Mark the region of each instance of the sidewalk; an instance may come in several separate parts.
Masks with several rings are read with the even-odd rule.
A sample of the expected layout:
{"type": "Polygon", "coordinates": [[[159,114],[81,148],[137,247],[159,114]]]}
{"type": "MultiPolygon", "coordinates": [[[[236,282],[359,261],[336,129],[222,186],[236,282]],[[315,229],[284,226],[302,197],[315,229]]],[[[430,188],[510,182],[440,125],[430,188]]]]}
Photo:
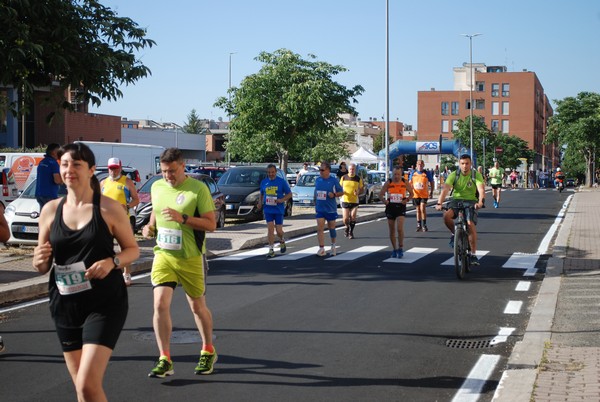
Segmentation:
{"type": "Polygon", "coordinates": [[[493,400],[497,402],[600,401],[600,301],[600,248],[597,243],[600,238],[600,189],[584,189],[574,194],[553,247],[553,252],[523,339],[515,345],[502,379],[493,400]]]}

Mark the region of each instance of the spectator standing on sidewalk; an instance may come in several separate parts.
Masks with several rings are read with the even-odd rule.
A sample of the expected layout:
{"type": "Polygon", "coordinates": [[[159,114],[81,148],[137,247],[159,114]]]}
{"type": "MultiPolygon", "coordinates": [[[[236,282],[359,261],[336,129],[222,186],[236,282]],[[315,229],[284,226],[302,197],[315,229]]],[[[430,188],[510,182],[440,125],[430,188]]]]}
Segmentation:
{"type": "Polygon", "coordinates": [[[385,183],[380,192],[379,197],[383,201],[386,206],[385,210],[385,214],[387,218],[389,233],[389,237],[392,245],[392,253],[391,258],[403,258],[404,223],[406,212],[406,205],[409,200],[413,198],[414,194],[412,186],[410,182],[404,180],[402,169],[395,167],[392,178],[385,183]]]}
{"type": "Polygon", "coordinates": [[[260,196],[258,202],[257,209],[262,209],[267,225],[267,230],[269,246],[268,258],[275,257],[274,247],[275,237],[275,230],[280,240],[280,252],[285,254],[286,248],[283,227],[283,223],[286,203],[292,196],[291,190],[287,181],[277,175],[277,167],[273,164],[267,165],[267,177],[261,181],[260,188],[260,196]]]}
{"type": "Polygon", "coordinates": [[[185,164],[182,151],[177,148],[168,148],[160,155],[160,166],[163,178],[155,182],[151,187],[152,211],[149,222],[143,229],[143,235],[148,238],[156,237],[155,256],[152,267],[151,280],[153,286],[154,304],[153,326],[159,351],[159,360],[147,376],[161,378],[174,374],[170,348],[172,325],[170,309],[175,289],[180,283],[184,290],[198,330],[203,343],[195,374],[211,374],[218,356],[212,342],[213,328],[212,315],[206,304],[206,277],[208,265],[205,253],[205,232],[216,230],[216,221],[213,201],[208,187],[202,182],[187,176],[185,170],[185,164]]]}
{"type": "Polygon", "coordinates": [[[347,174],[348,174],[348,169],[346,164],[347,163],[342,161],[339,166],[339,168],[337,172],[336,171],[336,176],[339,182],[340,180],[341,182],[341,178],[347,174]]]}
{"type": "Polygon", "coordinates": [[[75,387],[78,401],[105,401],[106,397],[102,384],[109,360],[125,322],[128,310],[127,289],[123,281],[121,267],[131,263],[139,257],[139,249],[122,206],[117,202],[101,195],[99,183],[95,175],[95,157],[90,148],[80,142],[65,146],[59,153],[61,176],[67,188],[67,195],[59,200],[50,201],[42,210],[39,223],[39,244],[34,248],[33,265],[42,275],[49,271],[49,307],[62,348],[65,361],[75,387]],[[119,244],[122,251],[116,255],[113,248],[115,238],[119,244]]]}
{"type": "MultiPolygon", "coordinates": [[[[119,158],[113,157],[108,160],[107,164],[109,171],[109,176],[100,183],[101,191],[103,195],[115,200],[121,204],[125,210],[129,221],[131,221],[129,210],[139,204],[139,199],[134,182],[125,175],[122,174],[122,164],[119,158]]],[[[123,277],[126,285],[131,286],[131,276],[128,266],[123,266],[123,277]]],[[[132,223],[132,231],[134,231],[134,223],[132,223]]],[[[120,251],[117,244],[116,252],[120,251]]]]}
{"type": "Polygon", "coordinates": [[[424,169],[425,164],[423,160],[418,160],[416,170],[413,170],[408,180],[413,188],[414,193],[413,204],[415,205],[417,213],[416,217],[417,219],[417,232],[428,232],[426,217],[426,208],[428,199],[433,197],[434,185],[432,174],[424,169]]]}
{"type": "Polygon", "coordinates": [[[336,256],[336,219],[338,219],[336,197],[343,196],[343,189],[335,176],[331,176],[330,165],[328,162],[321,162],[319,169],[320,175],[315,182],[315,188],[314,192],[316,217],[317,223],[317,237],[319,245],[317,256],[322,257],[326,256],[324,241],[324,236],[325,222],[327,222],[331,241],[331,247],[330,254],[336,256]]]}
{"type": "Polygon", "coordinates": [[[45,204],[50,201],[58,198],[58,193],[59,185],[63,183],[60,173],[59,165],[57,161],[58,157],[57,155],[60,148],[60,145],[56,143],[52,143],[47,146],[45,155],[38,165],[36,177],[36,189],[35,193],[37,202],[40,206],[40,212],[45,204]]]}

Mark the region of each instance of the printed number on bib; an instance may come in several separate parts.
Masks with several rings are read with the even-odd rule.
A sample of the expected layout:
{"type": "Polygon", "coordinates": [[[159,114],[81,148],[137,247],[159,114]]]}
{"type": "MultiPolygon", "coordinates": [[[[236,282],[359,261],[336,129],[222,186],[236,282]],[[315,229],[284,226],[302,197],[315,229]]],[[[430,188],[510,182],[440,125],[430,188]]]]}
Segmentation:
{"type": "Polygon", "coordinates": [[[156,242],[159,247],[165,250],[182,250],[182,230],[177,229],[159,228],[156,242]]]}
{"type": "Polygon", "coordinates": [[[403,199],[403,195],[398,193],[394,193],[390,194],[390,202],[393,203],[401,203],[403,199]]]}
{"type": "Polygon", "coordinates": [[[276,196],[266,196],[266,205],[270,206],[274,206],[277,205],[276,200],[277,199],[276,196]]]}
{"type": "Polygon", "coordinates": [[[327,198],[327,191],[317,191],[317,200],[326,200],[327,198]]]}
{"type": "Polygon", "coordinates": [[[79,262],[69,265],[54,265],[55,280],[58,290],[61,295],[69,295],[78,293],[92,289],[91,283],[85,276],[86,267],[83,262],[79,262]]]}

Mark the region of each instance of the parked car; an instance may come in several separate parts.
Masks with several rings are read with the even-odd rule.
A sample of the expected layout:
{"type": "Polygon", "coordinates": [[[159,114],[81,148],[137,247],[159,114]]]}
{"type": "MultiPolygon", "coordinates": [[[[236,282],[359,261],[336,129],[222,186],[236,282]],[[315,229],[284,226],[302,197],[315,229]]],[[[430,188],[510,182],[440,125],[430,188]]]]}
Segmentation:
{"type": "Polygon", "coordinates": [[[227,171],[227,167],[207,166],[200,166],[191,171],[194,173],[198,173],[203,174],[209,176],[215,180],[215,182],[218,182],[221,176],[227,171]]]}
{"type": "MultiPolygon", "coordinates": [[[[6,207],[4,215],[9,227],[10,233],[10,237],[7,244],[37,245],[38,241],[40,208],[35,196],[36,184],[36,179],[34,178],[17,199],[13,201],[6,207]]],[[[59,186],[59,197],[65,196],[67,192],[65,184],[63,184],[59,186]]]]}
{"type": "MultiPolygon", "coordinates": [[[[252,166],[240,166],[230,168],[221,177],[219,181],[219,186],[225,195],[226,209],[226,216],[232,218],[244,219],[248,220],[257,219],[262,219],[263,216],[262,211],[257,210],[257,205],[260,194],[260,184],[263,179],[267,177],[266,167],[252,166]]],[[[285,209],[285,216],[292,216],[293,202],[291,198],[286,204],[285,209]]],[[[286,177],[282,170],[277,169],[277,175],[285,180],[286,177]]]]}
{"type": "Polygon", "coordinates": [[[364,182],[365,188],[365,198],[364,196],[365,203],[372,203],[375,201],[379,201],[379,194],[383,186],[384,179],[382,182],[381,176],[379,172],[367,172],[367,178],[364,182]]]}
{"type": "Polygon", "coordinates": [[[290,186],[292,186],[296,185],[297,178],[298,172],[297,172],[292,169],[288,167],[287,169],[286,178],[290,186]]]}
{"type": "MultiPolygon", "coordinates": [[[[150,191],[152,186],[157,180],[162,179],[162,175],[158,175],[152,177],[142,185],[138,192],[140,202],[135,209],[136,215],[135,230],[136,232],[142,229],[149,221],[152,210],[151,193],[150,191]]],[[[217,223],[217,228],[222,228],[225,224],[225,196],[221,191],[214,180],[209,176],[203,174],[193,173],[187,173],[187,176],[203,182],[208,188],[211,194],[215,208],[215,215],[217,223]]]]}
{"type": "Polygon", "coordinates": [[[292,197],[294,204],[302,206],[314,206],[315,204],[314,196],[315,184],[317,178],[320,177],[320,174],[315,172],[308,172],[301,176],[299,180],[296,184],[292,190],[292,197]]]}

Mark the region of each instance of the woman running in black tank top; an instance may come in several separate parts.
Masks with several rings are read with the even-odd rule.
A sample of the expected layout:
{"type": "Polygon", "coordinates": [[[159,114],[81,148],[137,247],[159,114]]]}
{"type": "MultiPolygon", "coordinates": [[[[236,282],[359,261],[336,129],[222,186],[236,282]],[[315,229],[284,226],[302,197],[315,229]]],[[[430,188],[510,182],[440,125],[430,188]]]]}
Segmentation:
{"type": "Polygon", "coordinates": [[[68,190],[66,198],[51,201],[44,206],[40,218],[38,246],[34,250],[33,266],[43,273],[50,271],[49,281],[50,309],[68,368],[75,386],[78,400],[107,400],[102,386],[102,380],[113,349],[125,322],[128,307],[127,292],[120,268],[138,258],[139,250],[124,210],[119,203],[100,195],[99,184],[94,174],[95,158],[90,149],[82,143],[68,145],[59,151],[61,176],[68,190]],[[122,251],[116,257],[113,249],[113,238],[117,239],[122,251]]]}

